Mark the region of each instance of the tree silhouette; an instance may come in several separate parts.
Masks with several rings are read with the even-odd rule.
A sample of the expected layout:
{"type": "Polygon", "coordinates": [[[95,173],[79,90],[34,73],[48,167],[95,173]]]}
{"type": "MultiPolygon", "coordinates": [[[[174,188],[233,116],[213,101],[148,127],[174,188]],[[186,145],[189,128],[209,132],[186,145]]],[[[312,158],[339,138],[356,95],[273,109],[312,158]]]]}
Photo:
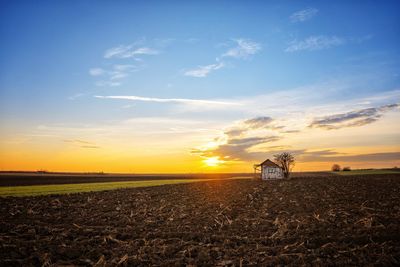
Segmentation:
{"type": "Polygon", "coordinates": [[[341,170],[341,169],[340,165],[336,164],[333,164],[331,168],[332,171],[337,172],[341,170]]]}
{"type": "Polygon", "coordinates": [[[282,168],[284,175],[285,178],[289,178],[291,170],[295,164],[295,160],[294,155],[288,152],[284,152],[279,154],[274,155],[274,159],[277,164],[282,168]]]}

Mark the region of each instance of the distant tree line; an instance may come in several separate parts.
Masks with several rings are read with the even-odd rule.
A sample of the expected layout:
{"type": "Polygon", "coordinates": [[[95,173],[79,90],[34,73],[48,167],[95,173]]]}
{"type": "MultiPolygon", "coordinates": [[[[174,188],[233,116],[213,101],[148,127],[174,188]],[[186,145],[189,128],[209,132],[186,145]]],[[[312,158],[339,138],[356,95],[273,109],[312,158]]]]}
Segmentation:
{"type": "Polygon", "coordinates": [[[333,164],[331,168],[331,169],[333,172],[346,171],[351,171],[351,168],[348,166],[341,168],[339,164],[333,164]]]}

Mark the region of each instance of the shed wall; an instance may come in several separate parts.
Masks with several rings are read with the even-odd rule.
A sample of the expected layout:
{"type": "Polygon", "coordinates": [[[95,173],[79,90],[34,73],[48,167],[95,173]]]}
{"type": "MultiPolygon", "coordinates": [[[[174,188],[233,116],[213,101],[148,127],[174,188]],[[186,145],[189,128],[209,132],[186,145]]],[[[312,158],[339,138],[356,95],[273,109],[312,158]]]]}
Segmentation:
{"type": "Polygon", "coordinates": [[[278,179],[283,178],[283,173],[281,169],[281,168],[272,167],[264,166],[262,168],[262,178],[263,180],[268,179],[278,179]]]}

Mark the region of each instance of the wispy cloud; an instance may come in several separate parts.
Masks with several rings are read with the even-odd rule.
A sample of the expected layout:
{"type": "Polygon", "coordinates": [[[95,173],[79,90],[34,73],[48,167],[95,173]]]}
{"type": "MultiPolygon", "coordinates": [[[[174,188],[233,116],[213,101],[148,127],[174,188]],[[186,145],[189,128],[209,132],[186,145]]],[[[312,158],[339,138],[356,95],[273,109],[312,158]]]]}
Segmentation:
{"type": "Polygon", "coordinates": [[[131,45],[122,45],[115,47],[109,49],[105,51],[104,56],[104,58],[132,58],[141,55],[155,55],[159,54],[159,51],[155,49],[148,47],[137,47],[137,45],[133,44],[131,45]]]}
{"type": "Polygon", "coordinates": [[[257,117],[237,122],[234,126],[229,128],[224,131],[222,136],[213,140],[218,144],[214,147],[198,148],[192,149],[190,153],[205,157],[218,156],[227,161],[241,161],[254,160],[262,158],[267,150],[259,147],[263,145],[281,140],[283,138],[270,130],[274,128],[274,120],[266,116],[262,117],[257,117]]]}
{"type": "Polygon", "coordinates": [[[348,127],[352,127],[361,126],[372,123],[376,121],[382,117],[384,112],[390,111],[399,107],[399,104],[389,104],[374,108],[369,108],[347,112],[347,113],[336,114],[314,119],[314,121],[308,126],[310,127],[328,129],[326,130],[338,129],[348,127]]]}
{"type": "MultiPolygon", "coordinates": [[[[232,108],[240,111],[241,116],[248,116],[252,114],[268,114],[268,116],[256,116],[234,122],[209,141],[218,145],[210,147],[206,144],[192,149],[191,153],[204,157],[218,156],[225,161],[253,161],[265,159],[284,150],[294,152],[297,156],[306,155],[310,157],[321,157],[344,156],[329,150],[311,154],[306,151],[311,148],[318,148],[318,143],[312,140],[313,136],[318,136],[312,128],[337,129],[344,127],[354,127],[368,124],[379,119],[384,119],[382,113],[399,108],[399,104],[388,104],[398,97],[398,91],[389,92],[375,96],[371,96],[367,98],[342,100],[339,104],[336,100],[330,101],[329,93],[338,94],[337,90],[330,92],[315,93],[316,89],[312,87],[298,88],[294,91],[280,92],[271,95],[259,96],[245,100],[236,100],[244,105],[232,108]],[[368,99],[368,106],[375,104],[376,108],[365,108],[364,99],[368,99]],[[350,108],[359,107],[358,111],[340,112],[350,108]],[[296,134],[296,142],[289,136],[296,134]],[[269,99],[280,99],[276,103],[269,99]],[[323,98],[325,102],[321,103],[319,98],[323,98]]],[[[342,138],[339,143],[347,144],[346,138],[342,138]]],[[[322,84],[315,88],[325,88],[322,84]]],[[[334,133],[326,133],[330,136],[334,133]]],[[[342,160],[350,160],[350,157],[342,160]]],[[[339,90],[347,89],[344,87],[339,90]]],[[[345,131],[344,135],[349,134],[345,131]]]]}
{"type": "Polygon", "coordinates": [[[252,129],[265,127],[270,125],[270,123],[274,120],[270,117],[264,116],[260,117],[258,117],[250,119],[245,120],[243,123],[247,126],[252,129]]]}
{"type": "Polygon", "coordinates": [[[224,57],[228,57],[239,58],[244,59],[259,52],[261,49],[261,44],[258,43],[247,39],[236,39],[235,41],[237,44],[237,46],[230,49],[225,53],[221,56],[224,57]]]}
{"type": "Polygon", "coordinates": [[[246,133],[251,130],[262,129],[266,129],[270,127],[271,127],[271,123],[274,121],[272,118],[265,116],[259,116],[261,117],[257,117],[250,119],[244,120],[239,122],[234,126],[228,129],[224,132],[227,137],[231,138],[244,135],[246,133]]]}
{"type": "Polygon", "coordinates": [[[169,103],[181,103],[188,104],[207,105],[241,105],[240,103],[221,101],[208,100],[196,99],[174,98],[156,98],[152,97],[130,96],[94,96],[94,97],[102,99],[119,99],[124,100],[141,101],[148,102],[169,103]]]}
{"type": "Polygon", "coordinates": [[[85,93],[77,93],[68,97],[69,100],[74,100],[83,96],[87,94],[85,93]]]}
{"type": "Polygon", "coordinates": [[[96,86],[111,86],[109,87],[119,86],[122,84],[121,80],[126,77],[127,77],[132,73],[143,69],[145,65],[142,56],[155,55],[159,54],[161,49],[163,48],[173,41],[173,39],[153,39],[150,43],[144,39],[142,39],[128,45],[120,45],[109,49],[104,52],[103,57],[106,59],[116,63],[126,59],[132,59],[136,62],[135,65],[129,64],[115,64],[111,67],[104,68],[96,67],[89,69],[89,75],[96,77],[101,77],[101,80],[96,81],[96,86]]]}
{"type": "Polygon", "coordinates": [[[300,156],[298,158],[299,161],[308,162],[360,162],[383,161],[387,161],[398,160],[400,157],[400,152],[393,152],[371,153],[365,154],[345,155],[341,155],[335,151],[327,150],[321,151],[306,151],[300,156]]]}
{"type": "Polygon", "coordinates": [[[295,52],[305,50],[311,51],[316,50],[328,49],[329,48],[342,45],[346,43],[346,40],[343,38],[335,36],[325,36],[321,35],[319,36],[311,36],[305,39],[300,41],[296,40],[291,41],[289,45],[285,50],[287,52],[295,52]]]}
{"type": "Polygon", "coordinates": [[[116,64],[118,65],[113,65],[111,69],[107,70],[106,70],[102,68],[93,68],[89,70],[90,75],[97,77],[103,77],[103,79],[96,82],[96,85],[101,86],[117,86],[121,85],[121,80],[126,77],[131,73],[138,71],[142,68],[136,65],[124,64],[116,64]]]}
{"type": "Polygon", "coordinates": [[[93,76],[99,76],[104,74],[105,72],[105,70],[101,68],[92,68],[89,70],[89,74],[93,76]]]}
{"type": "Polygon", "coordinates": [[[262,137],[235,138],[228,139],[225,143],[221,144],[216,147],[208,149],[192,149],[190,153],[203,157],[207,157],[218,156],[227,161],[245,161],[258,160],[261,158],[265,157],[265,151],[251,151],[251,149],[258,145],[265,144],[273,142],[280,140],[280,137],[276,136],[262,137]]]}
{"type": "Polygon", "coordinates": [[[121,85],[121,82],[109,81],[97,81],[96,84],[96,86],[105,87],[116,87],[121,85]]]}
{"type": "Polygon", "coordinates": [[[100,147],[96,145],[92,142],[87,141],[78,139],[65,139],[64,142],[70,143],[78,146],[82,148],[86,148],[95,149],[100,148],[100,147]]]}
{"type": "Polygon", "coordinates": [[[313,17],[318,13],[318,9],[310,7],[293,13],[290,17],[290,20],[293,22],[303,22],[309,20],[313,17]]]}
{"type": "Polygon", "coordinates": [[[221,63],[212,64],[204,66],[199,66],[198,68],[186,71],[184,74],[185,76],[200,77],[205,77],[212,71],[220,69],[224,67],[224,63],[221,62],[221,63]]]}
{"type": "Polygon", "coordinates": [[[79,147],[81,147],[81,148],[96,149],[101,148],[99,146],[91,145],[83,145],[79,147]]]}
{"type": "Polygon", "coordinates": [[[220,56],[216,58],[216,63],[203,66],[198,66],[197,68],[185,71],[183,75],[199,78],[203,78],[213,71],[220,69],[227,65],[220,59],[225,58],[246,59],[253,55],[257,53],[261,50],[261,44],[255,42],[251,40],[242,38],[240,39],[236,39],[232,40],[236,43],[236,46],[231,48],[220,56]]]}

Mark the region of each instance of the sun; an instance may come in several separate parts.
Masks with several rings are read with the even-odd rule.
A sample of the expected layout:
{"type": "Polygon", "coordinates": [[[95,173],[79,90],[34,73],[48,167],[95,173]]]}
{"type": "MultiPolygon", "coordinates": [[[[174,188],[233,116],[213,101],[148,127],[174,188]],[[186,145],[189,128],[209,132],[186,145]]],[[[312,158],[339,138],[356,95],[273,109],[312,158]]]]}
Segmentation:
{"type": "Polygon", "coordinates": [[[223,161],[219,159],[219,156],[213,156],[215,157],[210,157],[202,161],[208,166],[211,167],[216,167],[223,163],[223,161]]]}

